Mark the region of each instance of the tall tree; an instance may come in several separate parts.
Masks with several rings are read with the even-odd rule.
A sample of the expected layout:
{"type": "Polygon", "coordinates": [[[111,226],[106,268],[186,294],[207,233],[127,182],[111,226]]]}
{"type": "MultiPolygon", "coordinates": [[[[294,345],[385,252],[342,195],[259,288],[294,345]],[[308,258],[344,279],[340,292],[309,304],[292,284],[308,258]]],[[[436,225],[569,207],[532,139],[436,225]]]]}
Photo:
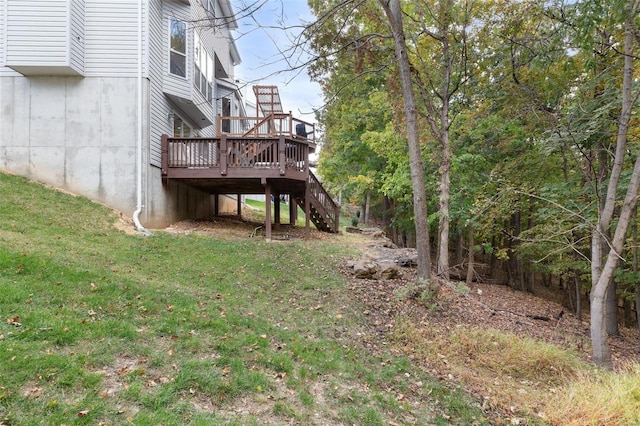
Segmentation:
{"type": "Polygon", "coordinates": [[[640,187],[640,152],[636,156],[635,163],[615,226],[613,226],[616,210],[616,204],[620,202],[618,194],[620,190],[620,180],[627,151],[627,143],[632,110],[638,96],[632,89],[634,74],[634,48],[637,16],[640,5],[639,0],[628,0],[622,9],[624,20],[624,60],[621,93],[621,106],[617,126],[617,133],[614,156],[603,206],[599,211],[597,223],[592,233],[591,266],[592,283],[591,296],[591,333],[594,361],[604,366],[611,367],[611,355],[607,339],[606,316],[607,294],[613,283],[614,274],[618,266],[625,240],[627,231],[633,217],[640,187]],[[604,242],[611,229],[613,237],[605,246],[604,242]]]}
{"type": "Polygon", "coordinates": [[[467,62],[467,30],[470,22],[471,8],[469,1],[455,2],[451,0],[422,0],[414,3],[407,13],[410,19],[412,43],[415,47],[411,53],[412,66],[420,104],[419,112],[423,112],[433,139],[437,142],[436,158],[439,165],[439,192],[437,252],[436,273],[448,280],[450,263],[449,257],[451,182],[451,168],[452,154],[450,140],[450,129],[452,121],[452,98],[468,83],[467,62]]]}
{"type": "Polygon", "coordinates": [[[399,0],[379,0],[382,7],[390,23],[395,44],[395,51],[404,102],[404,107],[412,183],[413,189],[414,215],[416,230],[416,245],[418,256],[418,278],[427,280],[431,279],[431,267],[426,197],[422,156],[420,143],[417,110],[404,28],[402,11],[399,0]]]}

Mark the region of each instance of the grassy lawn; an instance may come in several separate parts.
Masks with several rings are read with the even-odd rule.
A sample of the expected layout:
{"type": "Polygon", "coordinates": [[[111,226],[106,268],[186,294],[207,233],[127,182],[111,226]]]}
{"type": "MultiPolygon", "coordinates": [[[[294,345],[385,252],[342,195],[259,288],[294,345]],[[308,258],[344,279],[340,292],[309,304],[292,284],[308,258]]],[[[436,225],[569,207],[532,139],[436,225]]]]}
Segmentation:
{"type": "Polygon", "coordinates": [[[348,296],[338,267],[343,258],[353,254],[342,239],[350,236],[272,244],[256,238],[218,239],[195,234],[179,235],[156,231],[152,237],[130,235],[113,227],[118,214],[86,199],[50,190],[16,176],[0,175],[0,424],[133,424],[137,425],[220,424],[349,424],[372,425],[407,424],[486,424],[478,405],[460,391],[440,384],[412,365],[410,359],[381,351],[373,355],[357,344],[359,335],[366,333],[364,310],[348,296]]]}

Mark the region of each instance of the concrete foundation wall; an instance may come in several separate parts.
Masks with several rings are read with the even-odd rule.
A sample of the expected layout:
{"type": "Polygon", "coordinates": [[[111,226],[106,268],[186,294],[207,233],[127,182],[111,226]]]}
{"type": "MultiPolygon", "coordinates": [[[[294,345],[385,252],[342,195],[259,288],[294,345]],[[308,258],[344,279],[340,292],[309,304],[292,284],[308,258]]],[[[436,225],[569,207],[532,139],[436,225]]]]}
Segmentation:
{"type": "MultiPolygon", "coordinates": [[[[0,77],[0,168],[16,174],[76,193],[101,202],[131,217],[136,208],[136,154],[137,144],[136,137],[137,115],[136,100],[137,80],[133,78],[88,78],[47,76],[43,77],[0,77]]],[[[143,208],[140,219],[145,227],[155,228],[165,226],[177,220],[187,218],[206,218],[212,215],[210,196],[176,183],[163,185],[159,168],[149,165],[149,108],[146,104],[143,109],[143,208]]],[[[149,93],[146,86],[143,93],[149,93]]]]}

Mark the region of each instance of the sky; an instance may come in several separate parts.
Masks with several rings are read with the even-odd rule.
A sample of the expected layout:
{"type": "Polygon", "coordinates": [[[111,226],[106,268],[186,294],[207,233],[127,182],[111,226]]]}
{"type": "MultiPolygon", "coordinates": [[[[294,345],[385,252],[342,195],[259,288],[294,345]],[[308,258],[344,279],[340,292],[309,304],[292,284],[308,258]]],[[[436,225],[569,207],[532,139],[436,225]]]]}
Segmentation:
{"type": "Polygon", "coordinates": [[[295,71],[291,71],[281,52],[291,47],[294,30],[284,31],[282,27],[299,25],[303,22],[310,22],[314,20],[306,0],[233,0],[232,4],[238,20],[238,29],[235,34],[237,47],[243,62],[235,67],[235,77],[243,84],[248,82],[245,94],[249,101],[255,102],[252,85],[274,85],[278,86],[284,112],[291,111],[295,117],[311,123],[316,122],[313,110],[322,107],[323,101],[320,86],[316,83],[311,81],[305,69],[295,71]],[[241,13],[246,5],[262,5],[250,16],[246,16],[241,13]]]}

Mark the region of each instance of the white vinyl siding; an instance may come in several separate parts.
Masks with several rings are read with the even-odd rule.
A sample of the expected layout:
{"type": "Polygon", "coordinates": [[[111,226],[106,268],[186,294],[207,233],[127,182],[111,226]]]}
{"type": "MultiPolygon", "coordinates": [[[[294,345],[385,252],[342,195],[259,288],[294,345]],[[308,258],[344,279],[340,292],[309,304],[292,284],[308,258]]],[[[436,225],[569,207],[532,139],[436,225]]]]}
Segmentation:
{"type": "Polygon", "coordinates": [[[0,0],[0,67],[4,67],[5,63],[5,31],[6,23],[4,15],[5,15],[5,0],[0,0]]]}
{"type": "Polygon", "coordinates": [[[5,8],[6,0],[0,0],[0,77],[7,76],[20,76],[20,74],[10,68],[5,66],[5,41],[6,31],[5,8]]]}
{"type": "Polygon", "coordinates": [[[68,75],[83,75],[84,39],[84,0],[5,0],[6,21],[5,32],[5,64],[24,75],[41,75],[45,74],[68,75]]]}
{"type": "MultiPolygon", "coordinates": [[[[138,41],[138,0],[86,0],[86,51],[85,76],[133,77],[137,77],[139,48],[138,41]]],[[[143,28],[147,28],[147,8],[143,6],[143,28]]],[[[146,47],[147,30],[143,34],[143,47],[146,47]]],[[[143,71],[146,75],[146,60],[143,71]]],[[[144,49],[143,57],[146,57],[146,49],[144,49]]],[[[157,3],[157,0],[151,0],[150,3],[157,3]]]]}
{"type": "Polygon", "coordinates": [[[149,69],[150,91],[150,121],[151,125],[150,130],[150,163],[155,166],[161,167],[161,138],[162,134],[169,134],[171,127],[169,119],[170,108],[166,98],[163,93],[164,58],[165,53],[164,46],[164,30],[162,4],[158,1],[152,1],[149,6],[149,12],[150,30],[149,37],[150,41],[149,46],[149,69]]]}
{"type": "Polygon", "coordinates": [[[71,66],[72,68],[84,71],[85,51],[85,45],[86,41],[85,36],[85,4],[84,0],[71,0],[72,6],[70,10],[70,21],[71,25],[70,30],[70,40],[71,44],[70,57],[71,66]]]}

